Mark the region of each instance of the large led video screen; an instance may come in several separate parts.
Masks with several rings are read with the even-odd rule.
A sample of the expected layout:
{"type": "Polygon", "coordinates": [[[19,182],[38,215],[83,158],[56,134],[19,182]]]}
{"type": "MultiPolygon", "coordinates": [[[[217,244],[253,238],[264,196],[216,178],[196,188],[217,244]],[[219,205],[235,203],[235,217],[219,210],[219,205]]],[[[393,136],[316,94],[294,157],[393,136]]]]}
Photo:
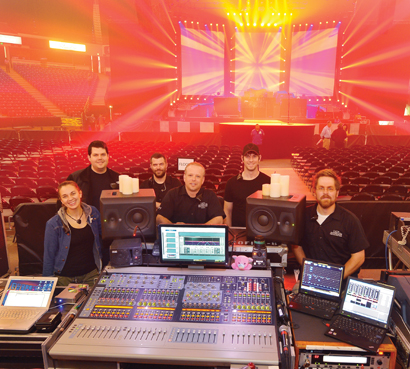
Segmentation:
{"type": "Polygon", "coordinates": [[[215,31],[188,29],[181,26],[181,46],[182,90],[182,95],[213,95],[219,93],[224,95],[224,49],[225,41],[223,32],[215,31]]]}
{"type": "Polygon", "coordinates": [[[335,79],[336,58],[338,35],[339,27],[321,30],[311,30],[294,32],[292,36],[291,64],[290,73],[290,92],[298,96],[333,96],[335,79]]]}
{"type": "Polygon", "coordinates": [[[252,89],[258,90],[263,89],[274,92],[279,91],[280,71],[281,32],[266,32],[262,33],[256,32],[235,32],[235,95],[244,96],[245,91],[252,89]]]}

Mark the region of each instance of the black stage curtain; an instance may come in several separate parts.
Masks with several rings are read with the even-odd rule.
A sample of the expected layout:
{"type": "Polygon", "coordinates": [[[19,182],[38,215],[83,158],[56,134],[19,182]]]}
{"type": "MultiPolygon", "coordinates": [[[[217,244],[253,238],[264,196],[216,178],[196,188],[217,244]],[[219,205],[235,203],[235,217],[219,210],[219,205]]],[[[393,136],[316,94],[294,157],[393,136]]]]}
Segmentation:
{"type": "Polygon", "coordinates": [[[393,146],[410,146],[410,135],[373,135],[371,136],[367,136],[367,145],[372,145],[393,146]]]}
{"type": "Polygon", "coordinates": [[[373,269],[385,268],[385,246],[383,242],[383,234],[385,230],[389,230],[389,225],[391,212],[410,212],[410,202],[406,201],[400,202],[376,201],[363,202],[361,201],[339,201],[338,204],[354,213],[360,220],[370,245],[370,246],[366,251],[366,259],[362,268],[373,269]]]}
{"type": "Polygon", "coordinates": [[[119,141],[119,132],[103,131],[73,131],[70,133],[71,143],[77,145],[81,147],[88,147],[89,143],[95,140],[100,140],[106,142],[119,141]]]}
{"type": "Polygon", "coordinates": [[[127,141],[136,142],[140,141],[147,142],[170,142],[170,136],[168,132],[121,132],[121,141],[127,141]]]}
{"type": "Polygon", "coordinates": [[[172,134],[172,141],[177,143],[182,142],[193,145],[216,145],[221,146],[221,135],[214,133],[204,133],[182,132],[176,132],[172,134]]]}
{"type": "Polygon", "coordinates": [[[57,117],[15,117],[11,118],[0,118],[0,128],[13,127],[18,127],[29,126],[33,127],[50,126],[61,126],[61,118],[57,117]]]}
{"type": "Polygon", "coordinates": [[[44,140],[48,141],[53,140],[57,141],[58,140],[63,141],[68,143],[69,141],[69,135],[67,131],[50,131],[28,130],[21,130],[20,133],[20,139],[23,140],[44,140]]]}
{"type": "Polygon", "coordinates": [[[18,132],[15,130],[0,130],[0,139],[18,139],[18,132]]]}

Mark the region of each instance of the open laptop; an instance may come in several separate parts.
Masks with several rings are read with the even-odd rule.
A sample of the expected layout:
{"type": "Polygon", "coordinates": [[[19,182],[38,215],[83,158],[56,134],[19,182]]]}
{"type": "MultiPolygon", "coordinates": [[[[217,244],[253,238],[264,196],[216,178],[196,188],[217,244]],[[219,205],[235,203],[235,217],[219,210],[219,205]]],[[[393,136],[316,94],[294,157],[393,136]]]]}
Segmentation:
{"type": "Polygon", "coordinates": [[[346,292],[342,302],[340,313],[336,315],[325,334],[331,337],[369,351],[376,352],[383,341],[387,331],[390,316],[394,300],[395,288],[391,286],[377,282],[362,280],[357,278],[349,277],[347,283],[346,292]]]}
{"type": "Polygon", "coordinates": [[[341,291],[344,272],[344,265],[335,264],[307,259],[303,259],[302,272],[300,280],[299,291],[295,296],[290,297],[289,308],[307,314],[330,320],[339,308],[341,291]]]}
{"type": "Polygon", "coordinates": [[[4,332],[23,333],[29,332],[35,323],[42,315],[48,311],[51,303],[58,278],[56,277],[39,277],[17,276],[10,276],[0,301],[0,331],[4,332]]]}
{"type": "Polygon", "coordinates": [[[180,265],[197,266],[226,267],[229,260],[229,253],[228,248],[229,244],[228,235],[228,227],[224,225],[188,224],[159,224],[160,258],[161,263],[175,264],[180,265]]]}

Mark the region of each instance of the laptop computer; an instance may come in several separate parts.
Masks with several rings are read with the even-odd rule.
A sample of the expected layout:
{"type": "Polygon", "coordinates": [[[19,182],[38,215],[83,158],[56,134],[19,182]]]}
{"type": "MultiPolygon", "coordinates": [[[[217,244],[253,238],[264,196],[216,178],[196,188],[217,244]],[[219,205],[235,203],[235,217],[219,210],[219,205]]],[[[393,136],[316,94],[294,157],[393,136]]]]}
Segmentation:
{"type": "Polygon", "coordinates": [[[199,266],[226,267],[229,260],[229,253],[228,226],[224,225],[188,224],[160,224],[158,227],[159,231],[160,249],[160,263],[194,266],[199,266]]]}
{"type": "Polygon", "coordinates": [[[4,332],[21,333],[25,333],[29,332],[35,323],[42,315],[48,311],[51,303],[58,278],[56,277],[45,277],[11,276],[8,280],[0,302],[0,331],[4,332]]]}
{"type": "Polygon", "coordinates": [[[294,296],[290,297],[289,308],[297,311],[329,320],[333,317],[339,306],[341,298],[340,297],[344,272],[344,266],[340,265],[308,259],[304,259],[303,262],[299,288],[299,292],[294,296]]]}
{"type": "Polygon", "coordinates": [[[376,352],[383,341],[387,331],[389,319],[394,301],[395,287],[377,282],[362,280],[357,278],[349,277],[347,283],[346,292],[341,305],[340,313],[336,315],[325,334],[331,337],[369,351],[376,352]]]}

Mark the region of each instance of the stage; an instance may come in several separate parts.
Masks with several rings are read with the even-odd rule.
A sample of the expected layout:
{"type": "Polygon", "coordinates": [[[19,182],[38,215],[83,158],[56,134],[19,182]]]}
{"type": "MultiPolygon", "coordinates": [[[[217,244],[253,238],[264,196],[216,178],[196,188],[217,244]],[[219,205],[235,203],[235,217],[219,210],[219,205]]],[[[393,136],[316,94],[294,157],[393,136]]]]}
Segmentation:
{"type": "Polygon", "coordinates": [[[251,141],[251,132],[257,123],[265,133],[261,153],[263,158],[269,159],[290,158],[294,147],[299,146],[304,147],[311,146],[315,129],[315,125],[299,123],[286,123],[276,120],[266,121],[268,120],[246,120],[243,122],[226,122],[218,124],[221,137],[221,143],[231,146],[238,145],[242,147],[251,141]]]}

